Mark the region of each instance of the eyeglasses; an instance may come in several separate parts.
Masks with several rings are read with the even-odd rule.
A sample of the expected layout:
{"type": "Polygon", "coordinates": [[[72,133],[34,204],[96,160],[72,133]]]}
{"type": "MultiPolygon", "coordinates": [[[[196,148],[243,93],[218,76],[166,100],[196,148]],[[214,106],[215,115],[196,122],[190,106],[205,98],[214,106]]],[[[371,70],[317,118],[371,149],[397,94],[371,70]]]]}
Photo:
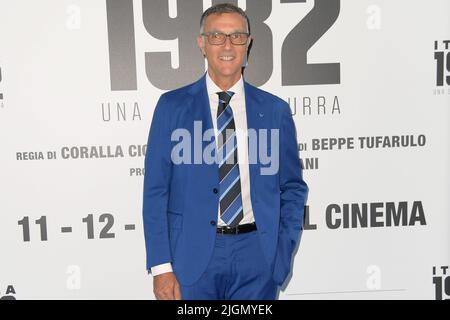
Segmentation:
{"type": "Polygon", "coordinates": [[[206,36],[210,45],[221,45],[225,43],[227,37],[229,37],[232,44],[235,45],[242,45],[246,44],[248,39],[250,35],[249,33],[241,32],[237,32],[230,34],[226,34],[219,32],[208,32],[200,34],[203,36],[206,36]]]}

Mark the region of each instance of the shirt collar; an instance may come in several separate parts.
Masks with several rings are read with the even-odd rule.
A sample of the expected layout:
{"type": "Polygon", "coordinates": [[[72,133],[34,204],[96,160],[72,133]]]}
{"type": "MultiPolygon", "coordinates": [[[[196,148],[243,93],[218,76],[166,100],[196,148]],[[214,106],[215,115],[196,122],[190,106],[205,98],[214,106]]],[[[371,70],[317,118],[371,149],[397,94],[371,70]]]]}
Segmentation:
{"type": "MultiPolygon", "coordinates": [[[[211,78],[208,72],[206,72],[206,82],[207,86],[208,96],[212,97],[210,96],[218,97],[216,93],[219,92],[223,91],[223,90],[219,88],[211,78]]],[[[233,97],[236,96],[240,96],[242,93],[244,89],[243,76],[242,78],[242,74],[239,79],[228,91],[232,91],[234,93],[233,97]]]]}

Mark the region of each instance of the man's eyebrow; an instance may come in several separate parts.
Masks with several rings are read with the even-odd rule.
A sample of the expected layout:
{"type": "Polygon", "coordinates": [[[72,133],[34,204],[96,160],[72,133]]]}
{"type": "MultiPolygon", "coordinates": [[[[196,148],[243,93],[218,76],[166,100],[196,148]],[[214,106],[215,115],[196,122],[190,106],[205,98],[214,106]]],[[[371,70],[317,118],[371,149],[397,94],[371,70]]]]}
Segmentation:
{"type": "MultiPolygon", "coordinates": [[[[205,32],[209,33],[207,32],[214,33],[221,33],[225,34],[227,33],[221,30],[213,29],[210,30],[205,32]]],[[[245,33],[247,32],[242,30],[238,29],[240,30],[234,30],[228,34],[237,33],[245,33]]]]}

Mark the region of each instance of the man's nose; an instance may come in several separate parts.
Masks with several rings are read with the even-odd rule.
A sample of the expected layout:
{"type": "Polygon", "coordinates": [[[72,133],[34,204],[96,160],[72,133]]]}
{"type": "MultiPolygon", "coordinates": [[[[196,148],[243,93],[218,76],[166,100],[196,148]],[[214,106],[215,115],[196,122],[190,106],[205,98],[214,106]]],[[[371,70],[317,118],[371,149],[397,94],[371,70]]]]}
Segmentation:
{"type": "Polygon", "coordinates": [[[224,44],[223,44],[225,48],[230,48],[234,45],[231,43],[231,39],[228,35],[225,39],[225,40],[224,44]]]}

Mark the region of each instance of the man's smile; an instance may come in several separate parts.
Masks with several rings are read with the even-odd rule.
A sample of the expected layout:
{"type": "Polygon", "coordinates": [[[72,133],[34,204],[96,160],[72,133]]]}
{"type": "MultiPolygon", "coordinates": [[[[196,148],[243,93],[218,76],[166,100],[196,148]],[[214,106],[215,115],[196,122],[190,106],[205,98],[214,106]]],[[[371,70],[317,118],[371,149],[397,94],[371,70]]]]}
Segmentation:
{"type": "Polygon", "coordinates": [[[235,57],[231,55],[221,55],[220,57],[219,55],[219,60],[226,61],[231,61],[235,59],[235,57]]]}

